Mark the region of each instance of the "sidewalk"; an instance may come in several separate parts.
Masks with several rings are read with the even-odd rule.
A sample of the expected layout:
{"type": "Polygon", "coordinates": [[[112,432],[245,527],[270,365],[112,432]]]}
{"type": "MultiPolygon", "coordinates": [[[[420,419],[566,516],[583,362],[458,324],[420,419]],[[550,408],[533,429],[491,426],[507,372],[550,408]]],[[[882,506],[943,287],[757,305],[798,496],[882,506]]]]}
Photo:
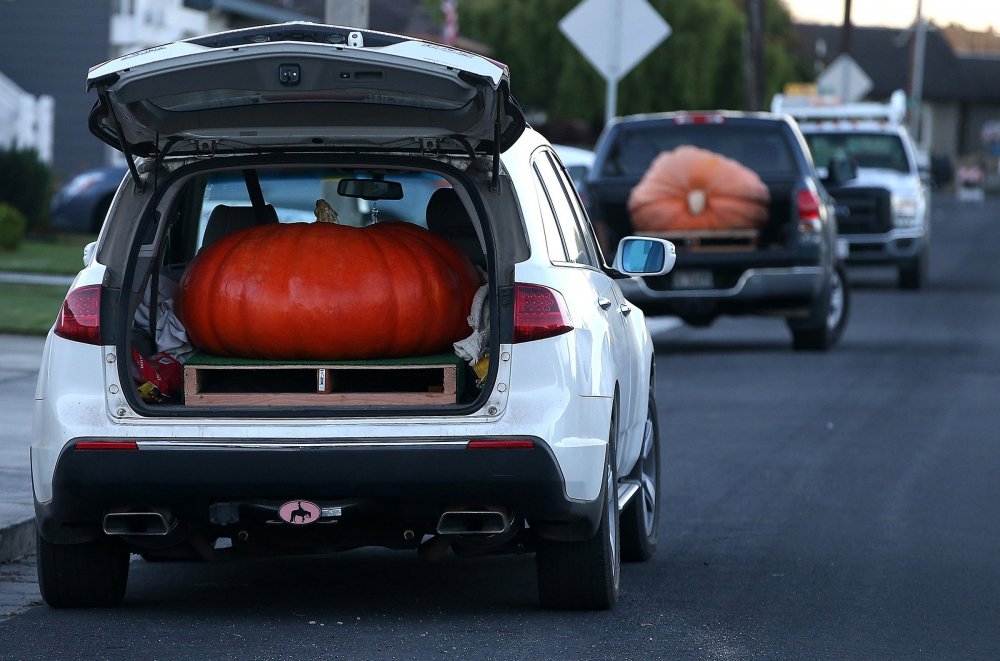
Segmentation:
{"type": "Polygon", "coordinates": [[[34,513],[30,474],[29,453],[35,385],[45,338],[8,335],[0,335],[0,562],[6,562],[32,551],[34,546],[34,513]]]}

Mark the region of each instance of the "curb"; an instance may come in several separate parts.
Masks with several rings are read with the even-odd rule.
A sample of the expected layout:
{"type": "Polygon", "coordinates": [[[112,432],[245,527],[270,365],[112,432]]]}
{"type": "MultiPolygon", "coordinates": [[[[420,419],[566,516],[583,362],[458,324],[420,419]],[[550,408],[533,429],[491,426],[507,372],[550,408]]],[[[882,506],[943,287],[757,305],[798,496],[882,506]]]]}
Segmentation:
{"type": "Polygon", "coordinates": [[[12,272],[0,272],[0,282],[5,283],[58,285],[70,287],[74,280],[74,276],[12,272]]]}
{"type": "Polygon", "coordinates": [[[35,522],[33,517],[19,522],[0,527],[0,563],[10,562],[29,554],[34,550],[35,540],[35,522]]]}

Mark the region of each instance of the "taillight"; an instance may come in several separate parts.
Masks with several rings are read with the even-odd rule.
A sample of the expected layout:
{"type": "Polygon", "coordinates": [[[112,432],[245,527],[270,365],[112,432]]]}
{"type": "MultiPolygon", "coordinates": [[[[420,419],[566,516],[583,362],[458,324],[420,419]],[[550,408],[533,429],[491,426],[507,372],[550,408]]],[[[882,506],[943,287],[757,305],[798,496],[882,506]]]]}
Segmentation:
{"type": "Polygon", "coordinates": [[[540,285],[515,283],[514,334],[513,339],[514,343],[531,341],[556,336],[573,330],[562,295],[558,292],[540,285]]]}
{"type": "Polygon", "coordinates": [[[67,339],[84,343],[97,345],[101,344],[100,329],[100,285],[88,285],[73,290],[68,293],[63,303],[57,318],[54,331],[56,335],[67,339]]]}
{"type": "Polygon", "coordinates": [[[674,123],[680,125],[687,125],[692,124],[696,125],[709,124],[721,124],[725,123],[725,116],[713,113],[697,113],[693,114],[685,114],[674,116],[674,123]]]}
{"type": "Polygon", "coordinates": [[[136,451],[138,448],[136,441],[79,441],[74,446],[76,450],[123,451],[136,451]]]}
{"type": "Polygon", "coordinates": [[[822,223],[820,209],[821,200],[819,196],[816,192],[809,189],[803,189],[798,192],[797,200],[799,223],[801,231],[812,234],[817,233],[822,229],[822,223]]]}
{"type": "Polygon", "coordinates": [[[534,441],[530,439],[472,439],[467,444],[466,449],[533,449],[535,445],[534,441]]]}

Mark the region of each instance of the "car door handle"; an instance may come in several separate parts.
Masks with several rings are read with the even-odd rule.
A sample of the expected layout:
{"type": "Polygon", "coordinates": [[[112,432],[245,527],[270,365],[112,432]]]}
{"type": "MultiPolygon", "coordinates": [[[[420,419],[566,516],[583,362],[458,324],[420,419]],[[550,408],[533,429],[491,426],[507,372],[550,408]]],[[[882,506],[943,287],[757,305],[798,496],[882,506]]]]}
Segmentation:
{"type": "Polygon", "coordinates": [[[612,306],[612,301],[605,297],[598,297],[598,304],[603,310],[607,310],[612,306]]]}
{"type": "Polygon", "coordinates": [[[625,304],[621,304],[619,308],[622,315],[627,316],[631,314],[632,308],[630,305],[625,304]]]}

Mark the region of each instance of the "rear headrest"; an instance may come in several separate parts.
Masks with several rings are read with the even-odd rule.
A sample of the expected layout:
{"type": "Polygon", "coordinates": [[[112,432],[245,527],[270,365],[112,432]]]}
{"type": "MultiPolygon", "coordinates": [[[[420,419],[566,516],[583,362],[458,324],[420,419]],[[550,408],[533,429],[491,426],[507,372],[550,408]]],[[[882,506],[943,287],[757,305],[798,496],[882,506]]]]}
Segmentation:
{"type": "Polygon", "coordinates": [[[442,188],[435,191],[429,200],[426,212],[427,230],[451,239],[462,238],[477,238],[476,233],[465,207],[453,188],[442,188]]]}
{"type": "Polygon", "coordinates": [[[257,212],[253,207],[245,206],[236,207],[224,205],[217,205],[213,210],[206,225],[206,228],[201,247],[205,248],[224,236],[251,227],[261,224],[279,223],[276,212],[272,205],[265,205],[262,209],[263,222],[259,222],[257,212]]]}

